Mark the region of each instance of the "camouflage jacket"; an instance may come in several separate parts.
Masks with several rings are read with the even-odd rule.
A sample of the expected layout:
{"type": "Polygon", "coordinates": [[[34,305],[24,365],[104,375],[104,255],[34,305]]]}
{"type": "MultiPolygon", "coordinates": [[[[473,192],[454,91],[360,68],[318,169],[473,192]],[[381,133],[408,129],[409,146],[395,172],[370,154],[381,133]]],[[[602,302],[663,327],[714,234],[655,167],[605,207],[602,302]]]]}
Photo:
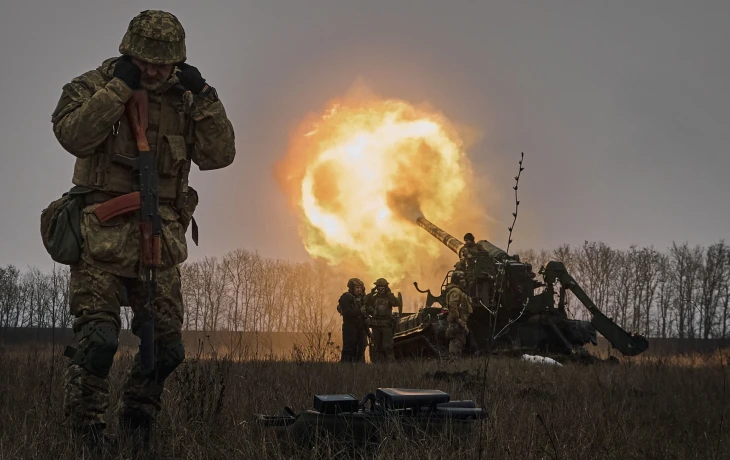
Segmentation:
{"type": "Polygon", "coordinates": [[[463,271],[469,271],[473,270],[473,257],[477,255],[480,251],[479,245],[474,244],[466,244],[460,248],[459,253],[459,261],[457,264],[457,268],[463,271]]]}
{"type": "Polygon", "coordinates": [[[364,322],[364,313],[362,309],[363,305],[363,296],[356,296],[348,291],[342,294],[338,302],[337,310],[343,317],[343,322],[364,322]]]}
{"type": "Polygon", "coordinates": [[[473,311],[471,300],[458,285],[452,284],[446,285],[446,301],[449,312],[446,320],[450,323],[457,323],[466,328],[466,324],[473,311]]]}
{"type": "Polygon", "coordinates": [[[390,290],[386,290],[385,294],[381,295],[376,292],[372,292],[365,297],[364,308],[365,313],[370,319],[370,324],[373,326],[391,326],[393,322],[392,309],[399,306],[398,300],[390,290]]]}
{"type": "MultiPolygon", "coordinates": [[[[203,170],[212,170],[230,166],[235,156],[234,130],[219,99],[186,93],[173,73],[160,90],[149,93],[149,126],[147,133],[150,149],[158,157],[158,171],[160,206],[159,211],[163,224],[162,260],[165,267],[172,267],[187,259],[186,229],[197,201],[197,194],[188,186],[187,179],[191,162],[203,170]]],[[[133,158],[137,156],[136,142],[124,113],[126,103],[134,92],[112,74],[118,57],[104,60],[98,68],[86,72],[65,85],[51,119],[55,136],[63,148],[76,157],[72,183],[113,196],[133,191],[134,181],[130,168],[112,161],[114,153],[133,158]]],[[[122,214],[102,224],[92,212],[99,203],[95,202],[83,209],[81,227],[83,243],[82,260],[119,276],[136,277],[139,271],[139,231],[135,213],[122,214]]]]}

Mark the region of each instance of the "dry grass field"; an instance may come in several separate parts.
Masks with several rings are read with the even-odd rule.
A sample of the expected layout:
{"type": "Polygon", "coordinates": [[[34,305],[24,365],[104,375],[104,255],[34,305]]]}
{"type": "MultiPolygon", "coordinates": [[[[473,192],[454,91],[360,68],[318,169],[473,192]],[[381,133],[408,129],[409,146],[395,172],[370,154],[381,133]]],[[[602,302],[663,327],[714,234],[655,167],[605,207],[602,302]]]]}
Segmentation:
{"type": "MultiPolygon", "coordinates": [[[[191,353],[166,386],[163,412],[149,458],[220,459],[344,458],[413,459],[504,459],[730,459],[730,373],[727,353],[703,357],[645,358],[588,364],[566,362],[564,367],[538,365],[503,356],[491,356],[484,380],[485,358],[470,359],[455,363],[411,361],[385,365],[354,365],[311,361],[312,356],[328,359],[328,355],[303,349],[286,361],[270,359],[240,359],[191,353]],[[444,390],[455,399],[472,399],[489,410],[489,417],[468,438],[403,436],[396,432],[368,450],[344,451],[324,439],[305,451],[269,429],[261,430],[254,422],[254,413],[280,414],[286,404],[297,412],[311,408],[314,393],[350,393],[358,397],[385,386],[444,390]],[[434,377],[457,374],[453,378],[434,377]]],[[[0,350],[0,459],[39,458],[69,459],[81,457],[67,438],[62,422],[62,379],[65,362],[57,348],[53,360],[49,349],[8,347],[0,350]]],[[[107,415],[112,433],[116,432],[115,408],[124,374],[132,359],[129,349],[120,351],[112,371],[112,407],[107,415]]],[[[105,458],[139,458],[123,443],[105,458]]]]}

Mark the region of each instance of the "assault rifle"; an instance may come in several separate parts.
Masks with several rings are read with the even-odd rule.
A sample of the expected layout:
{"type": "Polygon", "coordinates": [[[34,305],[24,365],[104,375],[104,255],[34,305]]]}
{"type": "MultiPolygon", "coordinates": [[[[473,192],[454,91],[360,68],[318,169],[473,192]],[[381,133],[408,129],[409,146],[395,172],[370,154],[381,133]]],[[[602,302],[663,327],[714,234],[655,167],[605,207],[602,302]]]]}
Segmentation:
{"type": "Polygon", "coordinates": [[[158,210],[158,188],[157,157],[151,153],[146,135],[148,124],[148,98],[146,90],[136,90],[124,109],[137,144],[138,158],[133,158],[117,154],[113,155],[113,161],[130,166],[136,177],[136,190],[132,192],[112,199],[98,206],[94,211],[100,222],[104,222],[116,216],[139,209],[140,247],[140,262],[143,273],[143,286],[146,298],[143,320],[140,325],[138,335],[140,339],[139,349],[142,369],[146,371],[154,371],[155,353],[154,325],[155,313],[154,303],[157,287],[157,270],[161,265],[161,220],[158,210]]]}
{"type": "Polygon", "coordinates": [[[141,219],[139,223],[141,240],[140,257],[140,262],[143,273],[143,284],[146,297],[145,314],[144,319],[139,329],[141,366],[143,370],[150,371],[154,370],[155,353],[154,326],[155,312],[154,303],[157,285],[157,268],[161,266],[161,220],[158,210],[158,188],[157,157],[151,153],[146,136],[146,132],[148,125],[148,98],[146,90],[138,90],[126,105],[126,114],[137,143],[138,157],[133,159],[119,155],[114,156],[124,158],[130,163],[138,178],[140,203],[139,215],[141,219]]]}

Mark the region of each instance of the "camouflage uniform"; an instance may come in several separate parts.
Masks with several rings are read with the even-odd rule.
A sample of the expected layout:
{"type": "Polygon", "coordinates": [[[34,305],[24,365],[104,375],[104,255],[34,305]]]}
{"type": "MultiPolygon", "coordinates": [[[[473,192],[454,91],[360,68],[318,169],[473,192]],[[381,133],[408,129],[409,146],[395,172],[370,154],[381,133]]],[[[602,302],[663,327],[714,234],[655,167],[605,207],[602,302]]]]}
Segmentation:
{"type": "MultiPolygon", "coordinates": [[[[81,221],[82,250],[81,261],[71,267],[70,304],[77,348],[67,369],[64,404],[64,412],[74,430],[84,433],[97,432],[105,428],[104,414],[109,405],[109,373],[118,345],[121,297],[125,291],[134,314],[131,330],[136,334],[145,314],[145,299],[140,278],[140,233],[137,212],[123,214],[101,223],[93,211],[101,203],[134,190],[137,186],[131,169],[114,161],[113,154],[137,158],[137,146],[124,110],[134,91],[114,70],[121,58],[106,59],[98,68],[84,73],[65,85],[52,117],[53,131],[63,148],[76,157],[72,183],[86,190],[81,221]]],[[[121,420],[132,425],[147,426],[158,416],[165,380],[184,359],[185,353],[181,332],[184,311],[178,265],[188,258],[186,232],[197,204],[197,195],[187,182],[191,162],[203,170],[213,170],[229,166],[235,158],[234,132],[223,106],[212,87],[192,91],[184,85],[180,71],[186,58],[183,28],[174,15],[160,11],[144,11],[132,20],[119,48],[120,53],[154,64],[177,64],[177,70],[153,88],[147,87],[149,102],[149,123],[147,133],[150,149],[158,158],[159,212],[162,222],[161,250],[163,267],[157,270],[158,289],[154,300],[155,316],[155,375],[144,375],[138,354],[124,384],[120,414],[121,420]]]]}
{"type": "Polygon", "coordinates": [[[455,265],[456,270],[464,272],[466,280],[467,291],[469,295],[475,297],[477,294],[474,272],[475,258],[480,252],[483,252],[482,248],[475,242],[474,237],[471,233],[467,233],[464,237],[464,246],[461,247],[459,251],[459,260],[455,265]]]}
{"type": "Polygon", "coordinates": [[[460,249],[458,254],[459,260],[455,266],[456,270],[467,272],[473,269],[473,257],[477,255],[482,249],[476,244],[475,239],[472,233],[466,233],[464,236],[464,244],[460,249]]]}
{"type": "Polygon", "coordinates": [[[343,362],[365,362],[365,349],[367,345],[365,318],[363,310],[364,290],[364,285],[361,280],[354,278],[348,281],[348,291],[342,294],[339,300],[337,310],[343,316],[342,335],[343,342],[341,360],[343,362]],[[363,289],[358,293],[357,288],[363,289]]]}
{"type": "Polygon", "coordinates": [[[365,313],[368,319],[368,323],[372,331],[372,342],[370,348],[370,356],[371,362],[394,361],[393,340],[395,321],[392,314],[392,308],[399,307],[399,315],[402,309],[402,305],[388,287],[388,283],[385,279],[381,278],[375,282],[376,287],[371,293],[366,296],[364,308],[365,313]],[[380,293],[377,288],[385,288],[380,293]]]}
{"type": "Polygon", "coordinates": [[[452,276],[452,282],[446,286],[446,301],[449,312],[447,317],[448,327],[445,335],[450,339],[449,346],[449,354],[453,357],[459,357],[464,348],[469,330],[467,324],[469,317],[473,311],[471,300],[465,293],[461,285],[461,280],[462,274],[456,274],[452,276]]]}

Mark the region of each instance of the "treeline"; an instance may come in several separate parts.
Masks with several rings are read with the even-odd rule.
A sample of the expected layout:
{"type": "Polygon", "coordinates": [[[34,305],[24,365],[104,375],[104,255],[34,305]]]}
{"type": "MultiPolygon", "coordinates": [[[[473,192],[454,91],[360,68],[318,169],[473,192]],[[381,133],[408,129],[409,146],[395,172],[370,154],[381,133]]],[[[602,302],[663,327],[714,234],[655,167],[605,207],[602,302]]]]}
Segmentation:
{"type": "MultiPolygon", "coordinates": [[[[721,241],[707,247],[673,244],[663,252],[650,247],[614,249],[601,242],[588,242],[576,247],[565,245],[553,250],[530,250],[519,252],[522,259],[533,263],[535,272],[548,260],[560,260],[602,311],[627,330],[636,331],[651,337],[730,338],[730,247],[721,241]]],[[[327,332],[339,329],[339,317],[335,310],[337,299],[345,287],[347,276],[321,262],[298,263],[262,257],[256,252],[235,250],[220,258],[210,257],[185,263],[181,267],[185,314],[184,329],[189,330],[216,331],[227,330],[270,332],[327,332]]],[[[25,327],[69,327],[73,321],[68,310],[68,267],[58,266],[46,274],[34,267],[22,272],[14,266],[0,267],[0,328],[25,327]]],[[[585,318],[587,313],[574,297],[568,295],[568,309],[574,317],[585,318]]],[[[122,308],[123,327],[128,327],[132,313],[130,308],[122,308]]],[[[403,291],[405,299],[421,298],[406,287],[403,291]]],[[[411,311],[415,311],[415,302],[409,305],[411,311]]]]}
{"type": "Polygon", "coordinates": [[[203,330],[207,331],[228,330],[270,332],[324,332],[338,326],[335,321],[337,299],[343,290],[343,282],[327,264],[317,262],[299,263],[261,257],[258,253],[239,249],[231,252],[220,258],[210,257],[183,264],[181,268],[183,291],[186,308],[184,328],[188,330],[203,330]]]}
{"type": "MultiPolygon", "coordinates": [[[[187,330],[214,331],[228,330],[270,332],[329,332],[336,326],[336,303],[344,285],[329,266],[318,262],[298,263],[261,257],[258,253],[244,250],[235,250],[221,258],[211,257],[182,264],[180,268],[185,311],[183,328],[187,330]]],[[[13,265],[0,268],[0,329],[19,327],[32,328],[71,327],[73,320],[68,308],[70,267],[56,265],[50,272],[44,273],[34,267],[23,273],[13,265]]],[[[123,328],[129,328],[133,314],[130,308],[123,307],[120,312],[123,328]]],[[[126,299],[126,293],[121,293],[122,298],[126,299]]]]}

